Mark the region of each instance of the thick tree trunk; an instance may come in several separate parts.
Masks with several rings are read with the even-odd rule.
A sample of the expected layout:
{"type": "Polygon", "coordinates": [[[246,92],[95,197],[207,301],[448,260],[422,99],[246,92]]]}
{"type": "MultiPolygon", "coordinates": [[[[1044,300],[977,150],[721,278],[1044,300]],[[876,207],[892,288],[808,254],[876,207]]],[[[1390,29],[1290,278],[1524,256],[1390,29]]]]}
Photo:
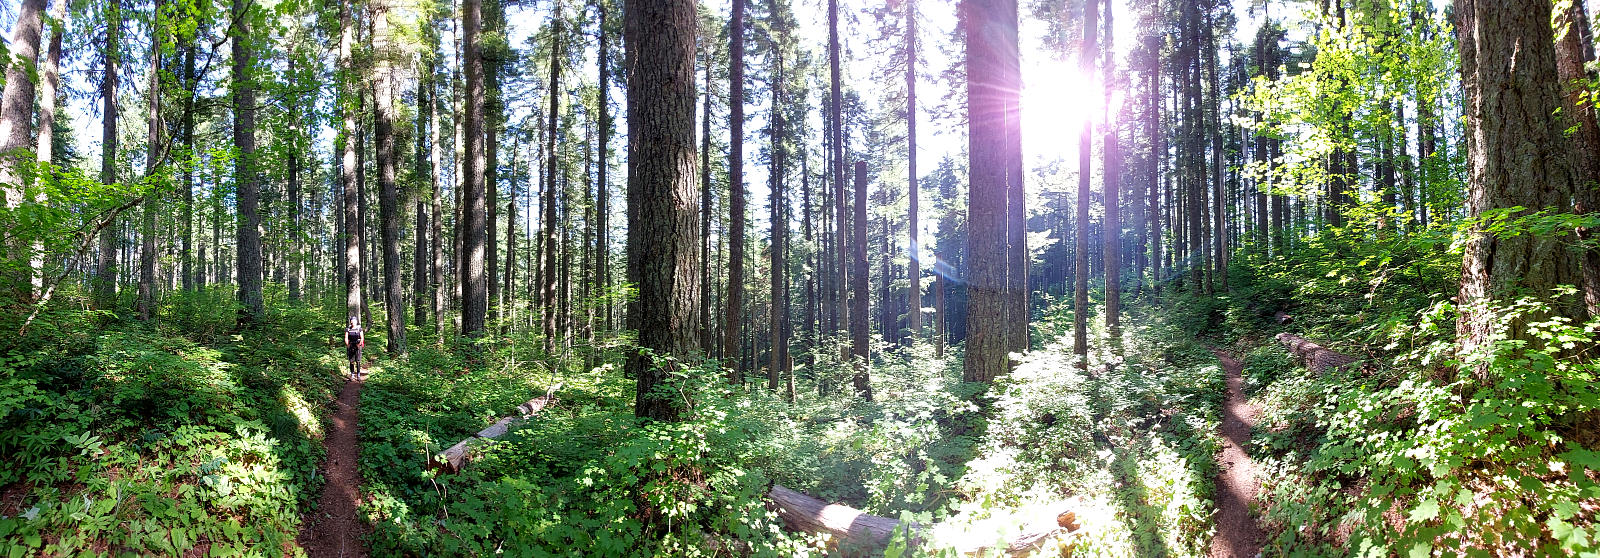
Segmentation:
{"type": "Polygon", "coordinates": [[[264,317],[264,302],[262,296],[261,217],[258,211],[260,187],[257,177],[255,154],[255,95],[252,76],[253,56],[249,45],[251,32],[247,10],[252,4],[244,0],[233,0],[235,33],[233,37],[234,123],[234,142],[238,152],[234,170],[237,187],[236,202],[238,211],[237,256],[238,297],[241,304],[241,320],[254,323],[264,317]]]}
{"type": "Polygon", "coordinates": [[[374,126],[378,172],[380,217],[383,269],[384,306],[387,326],[386,350],[391,356],[406,352],[405,331],[405,307],[402,288],[399,232],[402,218],[396,174],[398,164],[394,129],[395,111],[393,101],[393,87],[388,50],[392,47],[388,21],[390,7],[380,0],[372,5],[374,52],[375,119],[374,126]]]}
{"type": "MultiPolygon", "coordinates": [[[[16,60],[5,60],[5,85],[3,95],[0,99],[0,194],[7,209],[19,208],[25,200],[25,187],[20,168],[28,158],[25,152],[32,142],[30,131],[35,102],[35,83],[29,71],[32,62],[37,59],[42,33],[42,13],[45,7],[45,0],[24,0],[19,7],[9,43],[10,53],[16,60]]],[[[39,289],[38,277],[42,277],[41,261],[36,261],[31,253],[27,259],[29,266],[15,278],[13,288],[26,299],[31,299],[39,289]]],[[[34,247],[17,243],[4,249],[12,255],[33,251],[34,247]]],[[[50,95],[45,101],[53,114],[54,102],[54,86],[47,85],[50,95]]],[[[41,120],[41,128],[49,128],[53,122],[49,120],[41,120]]]]}
{"type": "Polygon", "coordinates": [[[696,304],[698,255],[694,236],[698,231],[694,129],[694,70],[696,9],[694,0],[640,0],[629,4],[625,16],[625,49],[628,65],[628,275],[639,291],[627,315],[641,348],[629,356],[626,369],[637,381],[635,412],[641,418],[676,421],[684,403],[673,387],[672,368],[680,365],[655,359],[685,359],[698,349],[696,304]]]}
{"type": "Polygon", "coordinates": [[[1014,62],[1017,21],[1006,16],[1014,13],[1015,0],[976,0],[968,11],[967,36],[968,148],[970,184],[968,204],[967,273],[968,310],[967,317],[967,350],[963,367],[963,380],[987,382],[1009,371],[1009,332],[1006,296],[1009,248],[1007,238],[1008,173],[1009,169],[1006,115],[1009,97],[1007,75],[997,67],[1014,62]],[[977,33],[974,28],[993,31],[977,33]]]}
{"type": "Polygon", "coordinates": [[[464,105],[463,109],[465,124],[464,136],[465,156],[462,162],[463,188],[462,266],[460,270],[462,289],[462,335],[475,338],[483,333],[488,309],[485,257],[487,228],[487,206],[485,178],[484,115],[485,94],[484,65],[480,42],[482,0],[466,0],[463,8],[465,83],[464,105]]]}
{"type": "MultiPolygon", "coordinates": [[[[1461,74],[1466,93],[1465,112],[1469,151],[1468,212],[1474,220],[1487,211],[1521,207],[1512,217],[1543,210],[1570,211],[1572,198],[1583,179],[1574,170],[1571,144],[1564,134],[1567,125],[1555,115],[1562,105],[1561,87],[1551,26],[1551,3],[1539,0],[1490,1],[1462,0],[1455,5],[1461,32],[1461,74]]],[[[1495,307],[1525,292],[1550,303],[1550,316],[1525,316],[1513,322],[1505,333],[1511,339],[1540,343],[1523,324],[1557,315],[1581,322],[1586,315],[1582,301],[1550,294],[1556,286],[1579,284],[1581,255],[1557,237],[1525,234],[1512,236],[1489,234],[1478,224],[1466,246],[1459,299],[1458,339],[1461,354],[1471,357],[1488,349],[1499,321],[1495,307]]],[[[1475,375],[1484,382],[1489,365],[1480,359],[1475,375]]]]}
{"type": "Polygon", "coordinates": [[[341,3],[340,14],[341,27],[339,48],[340,90],[339,106],[343,125],[341,170],[344,247],[343,252],[343,279],[346,290],[347,322],[361,320],[363,316],[363,262],[360,255],[360,230],[362,225],[359,207],[358,160],[356,137],[359,133],[356,122],[359,114],[355,109],[356,70],[353,58],[354,20],[350,5],[341,3]]]}
{"type": "Polygon", "coordinates": [[[729,211],[730,216],[728,276],[722,350],[724,358],[731,368],[730,379],[736,382],[742,381],[743,371],[740,353],[743,318],[743,290],[745,254],[746,198],[743,175],[744,111],[744,22],[745,0],[732,0],[732,10],[730,18],[730,65],[729,122],[730,134],[729,157],[730,186],[729,211]]]}
{"type": "MultiPolygon", "coordinates": [[[[1575,128],[1571,134],[1572,164],[1578,182],[1575,186],[1576,210],[1583,213],[1593,213],[1600,209],[1600,162],[1600,126],[1597,121],[1594,104],[1585,98],[1591,93],[1588,84],[1595,76],[1586,69],[1592,44],[1583,39],[1590,33],[1587,15],[1582,2],[1572,2],[1557,10],[1555,21],[1555,44],[1557,71],[1562,84],[1564,125],[1575,128]]],[[[1592,248],[1582,251],[1582,285],[1587,313],[1591,315],[1600,314],[1600,249],[1592,248]]],[[[1578,230],[1580,239],[1593,239],[1596,231],[1586,227],[1578,230]]]]}
{"type": "MultiPolygon", "coordinates": [[[[769,168],[771,224],[770,268],[771,272],[771,308],[769,314],[769,329],[772,345],[768,375],[768,390],[778,390],[780,378],[788,362],[789,339],[787,335],[788,303],[787,283],[785,277],[788,223],[784,210],[786,204],[784,126],[784,62],[780,44],[775,39],[772,43],[774,66],[770,120],[771,164],[769,168]]],[[[769,0],[769,13],[777,13],[776,0],[769,0]]]]}
{"type": "MultiPolygon", "coordinates": [[[[413,322],[420,327],[426,323],[428,307],[431,303],[429,263],[431,259],[429,254],[431,231],[429,209],[429,200],[431,196],[431,185],[419,184],[414,194],[415,208],[414,250],[412,267],[413,299],[413,322]]],[[[417,112],[415,127],[414,167],[417,180],[431,178],[436,167],[431,167],[427,145],[430,131],[429,120],[433,112],[430,90],[433,77],[432,64],[429,60],[419,70],[416,93],[417,112]]]]}
{"type": "Polygon", "coordinates": [[[854,369],[853,386],[858,396],[867,401],[873,400],[869,374],[870,362],[868,324],[868,266],[866,250],[866,207],[867,163],[858,160],[854,167],[855,184],[854,189],[855,198],[854,213],[854,238],[852,244],[853,270],[850,279],[853,293],[850,302],[851,362],[854,369]]]}

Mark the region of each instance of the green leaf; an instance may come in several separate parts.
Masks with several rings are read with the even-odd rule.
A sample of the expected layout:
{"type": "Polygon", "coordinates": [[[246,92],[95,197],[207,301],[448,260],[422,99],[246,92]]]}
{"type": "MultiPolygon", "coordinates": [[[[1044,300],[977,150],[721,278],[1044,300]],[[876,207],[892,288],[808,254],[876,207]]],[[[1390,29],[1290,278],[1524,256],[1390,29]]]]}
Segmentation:
{"type": "MultiPolygon", "coordinates": [[[[1408,522],[1415,523],[1435,519],[1438,515],[1440,509],[1436,500],[1430,498],[1422,500],[1417,507],[1412,510],[1408,522]]],[[[1413,548],[1413,555],[1415,555],[1415,548],[1413,548]]]]}

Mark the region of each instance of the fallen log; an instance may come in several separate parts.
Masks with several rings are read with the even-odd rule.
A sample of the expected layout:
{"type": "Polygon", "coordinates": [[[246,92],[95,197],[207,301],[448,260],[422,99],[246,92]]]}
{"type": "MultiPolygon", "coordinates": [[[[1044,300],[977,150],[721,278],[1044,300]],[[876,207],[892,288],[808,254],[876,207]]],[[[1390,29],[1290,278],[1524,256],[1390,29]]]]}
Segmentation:
{"type": "MultiPolygon", "coordinates": [[[[955,550],[964,555],[986,554],[995,540],[970,534],[987,529],[996,533],[1001,522],[981,521],[964,529],[949,523],[934,525],[911,524],[907,529],[896,519],[872,515],[848,506],[828,502],[776,484],[766,494],[772,507],[791,531],[830,535],[830,545],[835,552],[847,556],[871,556],[881,554],[897,530],[910,530],[909,546],[917,546],[932,539],[936,543],[948,541],[955,543],[955,550]]],[[[1076,512],[1064,508],[1069,504],[1062,502],[1039,508],[1052,510],[1045,514],[1031,513],[1021,533],[1010,536],[1003,551],[1008,555],[1021,556],[1036,550],[1053,534],[1079,530],[1076,512]]]]}
{"type": "Polygon", "coordinates": [[[459,472],[472,456],[476,440],[491,440],[502,436],[515,424],[537,413],[554,401],[554,393],[563,386],[558,383],[548,389],[545,395],[528,401],[518,406],[515,414],[501,418],[475,434],[457,443],[434,457],[430,463],[430,468],[437,469],[446,474],[453,474],[459,472]]]}
{"type": "Polygon", "coordinates": [[[1287,333],[1279,333],[1274,337],[1286,347],[1286,350],[1301,360],[1312,374],[1321,374],[1328,370],[1344,367],[1360,360],[1359,358],[1330,350],[1303,337],[1287,333]]]}

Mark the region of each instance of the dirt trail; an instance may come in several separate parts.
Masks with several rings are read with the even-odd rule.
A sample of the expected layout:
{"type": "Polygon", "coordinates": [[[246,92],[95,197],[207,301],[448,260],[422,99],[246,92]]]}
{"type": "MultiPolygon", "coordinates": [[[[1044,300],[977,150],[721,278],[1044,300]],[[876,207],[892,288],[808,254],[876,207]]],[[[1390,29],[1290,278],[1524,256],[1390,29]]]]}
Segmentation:
{"type": "Polygon", "coordinates": [[[1223,407],[1221,430],[1224,439],[1223,448],[1218,457],[1219,470],[1216,484],[1217,520],[1217,533],[1213,539],[1209,555],[1214,558],[1245,558],[1259,555],[1264,536],[1251,514],[1250,505],[1260,487],[1256,474],[1255,465],[1243,448],[1249,439],[1259,411],[1248,403],[1242,389],[1242,362],[1221,351],[1212,350],[1223,366],[1226,376],[1228,398],[1223,407]]]}
{"type": "Polygon", "coordinates": [[[363,368],[362,379],[347,380],[338,397],[336,413],[332,418],[332,428],[325,437],[326,461],[322,467],[327,481],[315,511],[308,514],[304,519],[298,541],[310,557],[366,557],[367,553],[362,538],[368,531],[367,525],[360,519],[358,508],[361,500],[360,487],[361,481],[357,467],[359,445],[358,436],[358,412],[359,396],[365,373],[363,368]]]}

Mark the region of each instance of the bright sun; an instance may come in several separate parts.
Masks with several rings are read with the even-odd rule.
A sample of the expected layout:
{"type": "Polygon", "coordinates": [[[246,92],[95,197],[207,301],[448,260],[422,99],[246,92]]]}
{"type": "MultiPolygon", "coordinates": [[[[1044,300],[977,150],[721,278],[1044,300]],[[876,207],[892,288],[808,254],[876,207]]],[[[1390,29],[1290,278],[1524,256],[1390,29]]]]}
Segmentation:
{"type": "Polygon", "coordinates": [[[1023,69],[1022,120],[1024,145],[1035,154],[1048,158],[1061,157],[1072,161],[1076,158],[1079,130],[1086,118],[1098,123],[1103,121],[1104,92],[1098,75],[1085,77],[1075,61],[1049,60],[1026,63],[1023,69]]]}

